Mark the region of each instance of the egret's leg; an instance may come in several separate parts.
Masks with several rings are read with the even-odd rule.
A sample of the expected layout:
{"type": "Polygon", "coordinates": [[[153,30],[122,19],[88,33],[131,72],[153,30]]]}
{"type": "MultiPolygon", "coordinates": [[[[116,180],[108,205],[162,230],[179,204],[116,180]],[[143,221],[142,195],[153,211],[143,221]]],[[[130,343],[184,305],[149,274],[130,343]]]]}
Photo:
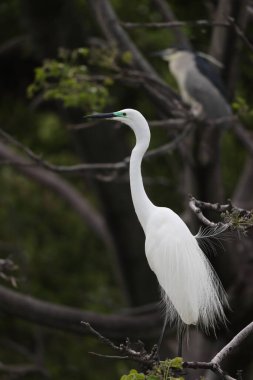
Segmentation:
{"type": "Polygon", "coordinates": [[[162,329],[158,342],[158,352],[159,352],[161,344],[163,339],[167,324],[168,320],[168,318],[166,314],[164,320],[164,321],[162,329]]]}
{"type": "Polygon", "coordinates": [[[183,353],[183,339],[185,334],[186,328],[185,326],[181,326],[179,329],[178,336],[178,356],[181,357],[182,357],[183,353]]]}

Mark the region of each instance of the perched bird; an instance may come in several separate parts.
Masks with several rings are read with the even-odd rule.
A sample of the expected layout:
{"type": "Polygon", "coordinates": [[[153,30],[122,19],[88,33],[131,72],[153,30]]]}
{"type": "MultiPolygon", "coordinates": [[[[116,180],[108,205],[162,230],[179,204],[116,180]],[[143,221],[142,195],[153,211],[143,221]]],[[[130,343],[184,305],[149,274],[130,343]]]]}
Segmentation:
{"type": "Polygon", "coordinates": [[[131,154],[130,163],[130,184],[133,203],[135,211],[146,236],[145,247],[146,256],[150,267],[155,273],[161,288],[162,296],[166,306],[166,322],[181,321],[186,325],[200,325],[205,329],[214,328],[218,321],[225,322],[225,317],[222,305],[226,303],[226,297],[221,284],[215,272],[199,246],[197,241],[181,218],[169,208],[155,206],[148,197],[144,188],[141,169],[142,159],[149,146],[150,140],[150,130],[147,122],[141,113],[133,109],[124,109],[117,112],[91,115],[86,118],[99,119],[110,119],[119,121],[129,126],[136,135],[136,144],[131,154]]]}
{"type": "Polygon", "coordinates": [[[204,117],[211,120],[222,118],[231,115],[231,109],[228,103],[225,89],[218,71],[222,65],[214,58],[203,53],[195,53],[189,50],[169,48],[155,54],[168,62],[170,71],[177,81],[182,98],[186,104],[190,106],[194,115],[197,116],[204,117]]]}

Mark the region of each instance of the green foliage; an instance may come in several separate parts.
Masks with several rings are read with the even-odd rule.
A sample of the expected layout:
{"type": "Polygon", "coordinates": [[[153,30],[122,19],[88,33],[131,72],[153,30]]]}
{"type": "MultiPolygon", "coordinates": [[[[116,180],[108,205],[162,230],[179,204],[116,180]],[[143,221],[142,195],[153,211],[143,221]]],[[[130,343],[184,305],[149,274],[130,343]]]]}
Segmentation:
{"type": "Polygon", "coordinates": [[[181,374],[183,369],[182,367],[183,359],[180,357],[176,357],[172,359],[168,359],[164,361],[160,361],[158,365],[154,367],[150,374],[155,376],[160,380],[184,380],[184,376],[183,378],[181,374]]]}
{"type": "Polygon", "coordinates": [[[237,96],[232,105],[233,110],[238,114],[242,122],[249,127],[252,128],[253,120],[253,109],[247,102],[245,98],[241,96],[237,96]]]}
{"type": "Polygon", "coordinates": [[[121,59],[123,60],[121,61],[127,64],[131,64],[133,59],[132,53],[128,51],[127,51],[123,53],[121,59]]]}
{"type": "Polygon", "coordinates": [[[82,62],[88,55],[90,51],[86,48],[79,48],[72,51],[64,49],[59,49],[58,59],[45,60],[42,66],[35,69],[35,75],[34,82],[29,86],[27,92],[29,98],[33,97],[36,93],[41,92],[43,96],[44,100],[55,100],[62,101],[65,107],[79,107],[87,111],[100,110],[105,106],[108,95],[107,87],[110,83],[106,77],[98,77],[90,73],[89,67],[82,62]]]}
{"type": "Polygon", "coordinates": [[[236,230],[241,232],[246,233],[247,229],[253,226],[253,211],[241,211],[236,209],[231,211],[227,211],[221,214],[222,218],[223,218],[224,222],[230,224],[230,226],[236,230]]]}
{"type": "Polygon", "coordinates": [[[134,369],[130,370],[130,371],[128,375],[124,375],[119,379],[122,380],[145,380],[146,378],[144,374],[142,373],[138,373],[137,370],[134,369]]]}
{"type": "Polygon", "coordinates": [[[119,380],[184,380],[184,378],[181,374],[183,369],[182,365],[184,360],[180,357],[176,357],[172,359],[168,359],[164,361],[160,361],[157,365],[145,375],[142,373],[136,372],[138,371],[134,369],[130,370],[129,375],[123,375],[119,380]]]}

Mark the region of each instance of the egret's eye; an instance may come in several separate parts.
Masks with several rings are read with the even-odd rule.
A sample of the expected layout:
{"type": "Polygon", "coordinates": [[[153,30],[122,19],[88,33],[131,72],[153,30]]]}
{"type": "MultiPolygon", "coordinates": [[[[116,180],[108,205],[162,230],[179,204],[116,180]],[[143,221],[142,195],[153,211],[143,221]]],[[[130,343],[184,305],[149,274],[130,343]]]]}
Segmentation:
{"type": "Polygon", "coordinates": [[[126,115],[125,111],[124,113],[122,113],[123,116],[127,116],[126,115]]]}

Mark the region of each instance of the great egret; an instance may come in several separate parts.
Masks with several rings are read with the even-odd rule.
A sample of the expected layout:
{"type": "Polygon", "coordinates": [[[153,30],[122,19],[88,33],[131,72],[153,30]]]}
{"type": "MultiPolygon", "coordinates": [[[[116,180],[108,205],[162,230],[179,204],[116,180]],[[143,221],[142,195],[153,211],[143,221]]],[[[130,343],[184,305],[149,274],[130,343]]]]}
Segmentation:
{"type": "Polygon", "coordinates": [[[145,247],[146,256],[150,267],[156,275],[162,291],[162,297],[166,306],[166,322],[181,321],[187,325],[199,325],[206,329],[214,328],[218,321],[225,322],[223,306],[226,302],[225,292],[215,272],[199,246],[197,241],[181,218],[169,208],[155,206],[148,197],[144,188],[141,170],[142,159],[149,146],[150,140],[150,130],[147,122],[141,113],[133,109],[124,109],[118,112],[90,115],[86,118],[99,119],[111,119],[119,121],[127,125],[134,131],[136,138],[136,144],[132,152],[130,162],[130,184],[133,203],[137,216],[146,236],[145,247]]]}

